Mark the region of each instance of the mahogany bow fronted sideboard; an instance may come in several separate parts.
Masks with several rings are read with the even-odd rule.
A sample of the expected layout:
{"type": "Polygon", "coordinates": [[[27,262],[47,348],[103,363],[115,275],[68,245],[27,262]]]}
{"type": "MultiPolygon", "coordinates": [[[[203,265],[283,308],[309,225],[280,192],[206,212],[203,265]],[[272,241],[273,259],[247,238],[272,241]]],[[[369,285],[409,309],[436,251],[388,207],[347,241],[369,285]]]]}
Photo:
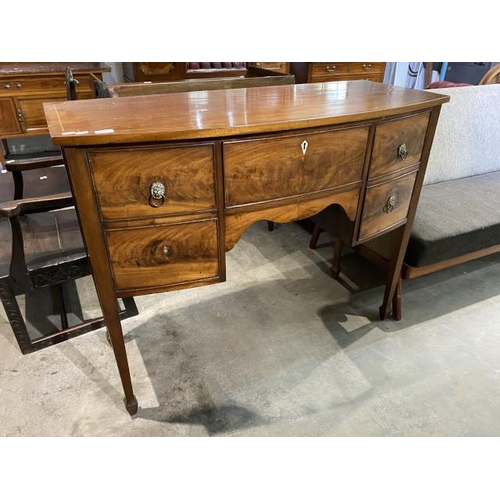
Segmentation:
{"type": "Polygon", "coordinates": [[[52,141],[62,147],[99,298],[124,390],[126,408],[132,416],[139,410],[134,396],[118,310],[117,298],[213,284],[226,280],[225,256],[251,224],[259,220],[290,222],[314,215],[331,204],[338,204],[352,225],[349,244],[356,245],[389,231],[396,233],[380,316],[387,318],[399,281],[403,257],[407,245],[441,105],[449,100],[445,95],[384,85],[368,81],[336,82],[220,90],[44,104],[52,141]]]}

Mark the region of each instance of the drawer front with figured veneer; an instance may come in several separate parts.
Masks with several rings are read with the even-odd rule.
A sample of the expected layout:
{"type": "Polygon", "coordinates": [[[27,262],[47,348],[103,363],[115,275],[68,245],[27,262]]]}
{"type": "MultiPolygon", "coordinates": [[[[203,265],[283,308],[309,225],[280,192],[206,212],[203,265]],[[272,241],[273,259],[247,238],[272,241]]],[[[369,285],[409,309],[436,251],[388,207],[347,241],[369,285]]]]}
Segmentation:
{"type": "Polygon", "coordinates": [[[382,122],[377,125],[369,175],[370,178],[377,177],[420,162],[425,137],[430,114],[424,113],[382,122]]]}
{"type": "Polygon", "coordinates": [[[106,220],[164,216],[209,211],[216,211],[214,171],[213,144],[174,147],[167,147],[97,150],[88,152],[93,177],[98,196],[102,218],[106,220]]]}
{"type": "Polygon", "coordinates": [[[219,277],[218,244],[218,225],[215,219],[192,222],[152,226],[110,231],[106,233],[110,258],[116,286],[119,291],[153,288],[170,288],[180,284],[202,284],[205,280],[216,281],[219,277]]]}
{"type": "Polygon", "coordinates": [[[361,182],[368,132],[368,126],[354,128],[340,129],[314,133],[234,141],[226,141],[223,146],[226,207],[276,200],[330,189],[354,183],[361,182]]]}
{"type": "Polygon", "coordinates": [[[406,219],[416,178],[417,172],[414,172],[390,181],[368,187],[366,193],[363,209],[359,234],[359,240],[362,241],[398,224],[406,219]]]}

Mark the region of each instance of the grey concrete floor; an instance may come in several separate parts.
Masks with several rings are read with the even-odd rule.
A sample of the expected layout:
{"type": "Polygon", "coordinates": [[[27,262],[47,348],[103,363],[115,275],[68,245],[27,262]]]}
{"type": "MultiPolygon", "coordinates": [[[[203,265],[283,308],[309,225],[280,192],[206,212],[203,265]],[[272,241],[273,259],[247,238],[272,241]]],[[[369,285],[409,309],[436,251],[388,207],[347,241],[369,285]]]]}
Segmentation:
{"type": "MultiPolygon", "coordinates": [[[[114,358],[102,329],[25,356],[21,355],[2,308],[0,320],[0,436],[491,436],[500,436],[500,255],[493,256],[404,283],[403,321],[379,321],[378,310],[383,294],[382,273],[353,253],[343,259],[342,283],[331,279],[328,274],[332,240],[322,234],[318,250],[308,249],[309,234],[297,224],[279,225],[271,234],[262,221],[250,228],[232,251],[227,254],[227,282],[189,290],[137,297],[140,315],[122,321],[135,393],[140,405],[138,415],[132,419],[123,406],[123,396],[114,358]]],[[[92,283],[86,280],[78,285],[85,311],[97,309],[92,283]]]]}

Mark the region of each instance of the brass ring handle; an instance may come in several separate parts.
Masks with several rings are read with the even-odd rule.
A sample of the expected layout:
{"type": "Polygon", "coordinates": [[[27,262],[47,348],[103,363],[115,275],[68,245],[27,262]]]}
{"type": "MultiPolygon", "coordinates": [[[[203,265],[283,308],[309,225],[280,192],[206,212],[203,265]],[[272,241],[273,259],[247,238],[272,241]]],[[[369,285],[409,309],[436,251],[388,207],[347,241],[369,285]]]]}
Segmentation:
{"type": "Polygon", "coordinates": [[[166,200],[165,193],[166,192],[164,184],[158,181],[151,183],[150,192],[149,203],[153,208],[157,208],[163,205],[166,200]]]}
{"type": "Polygon", "coordinates": [[[373,64],[366,64],[366,63],[362,65],[362,68],[365,70],[371,69],[372,65],[373,64]]]}
{"type": "Polygon", "coordinates": [[[407,147],[405,143],[403,143],[397,147],[397,157],[401,160],[405,160],[408,156],[408,151],[407,147]]]}
{"type": "Polygon", "coordinates": [[[336,71],[337,67],[336,65],[327,65],[329,66],[325,66],[327,67],[325,68],[327,72],[332,72],[336,71]]]}
{"type": "Polygon", "coordinates": [[[396,199],[395,196],[390,196],[387,201],[384,207],[384,212],[388,213],[388,214],[392,212],[395,206],[396,199]]]}

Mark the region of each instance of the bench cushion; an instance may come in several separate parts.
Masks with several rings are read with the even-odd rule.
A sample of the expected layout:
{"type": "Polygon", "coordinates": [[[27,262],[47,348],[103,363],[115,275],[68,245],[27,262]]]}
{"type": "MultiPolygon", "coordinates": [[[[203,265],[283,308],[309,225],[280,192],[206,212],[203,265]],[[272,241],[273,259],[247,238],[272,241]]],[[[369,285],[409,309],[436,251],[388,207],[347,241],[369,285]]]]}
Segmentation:
{"type": "Polygon", "coordinates": [[[419,202],[410,240],[405,258],[406,263],[415,267],[424,266],[500,244],[500,171],[424,186],[419,202]]]}
{"type": "Polygon", "coordinates": [[[428,184],[477,175],[500,170],[500,122],[498,110],[500,109],[500,85],[482,85],[436,89],[432,89],[433,93],[445,94],[450,96],[450,101],[442,106],[423,184],[428,184]]]}

